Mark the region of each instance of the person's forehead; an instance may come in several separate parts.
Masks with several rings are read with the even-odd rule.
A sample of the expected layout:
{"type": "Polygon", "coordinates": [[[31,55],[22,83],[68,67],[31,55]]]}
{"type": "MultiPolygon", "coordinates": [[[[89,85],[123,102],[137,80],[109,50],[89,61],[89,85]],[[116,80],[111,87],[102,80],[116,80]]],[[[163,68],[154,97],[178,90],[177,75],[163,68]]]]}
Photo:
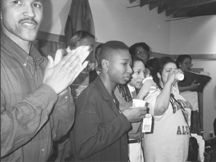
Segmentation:
{"type": "Polygon", "coordinates": [[[135,48],[137,49],[135,50],[140,51],[145,51],[145,49],[141,46],[139,46],[135,48]]]}
{"type": "Polygon", "coordinates": [[[94,42],[94,38],[90,37],[88,37],[82,40],[84,41],[81,42],[88,44],[93,44],[94,42]]]}
{"type": "Polygon", "coordinates": [[[168,69],[171,68],[169,69],[176,68],[176,64],[171,62],[167,63],[164,67],[164,69],[168,69]]]}
{"type": "Polygon", "coordinates": [[[145,69],[145,67],[142,61],[135,61],[134,64],[134,69],[145,69]]]}
{"type": "Polygon", "coordinates": [[[189,62],[192,61],[188,58],[186,58],[182,61],[185,62],[189,62]]]}
{"type": "Polygon", "coordinates": [[[118,59],[125,60],[123,59],[131,60],[131,58],[130,54],[128,50],[116,50],[112,52],[112,58],[117,60],[118,59]]]}

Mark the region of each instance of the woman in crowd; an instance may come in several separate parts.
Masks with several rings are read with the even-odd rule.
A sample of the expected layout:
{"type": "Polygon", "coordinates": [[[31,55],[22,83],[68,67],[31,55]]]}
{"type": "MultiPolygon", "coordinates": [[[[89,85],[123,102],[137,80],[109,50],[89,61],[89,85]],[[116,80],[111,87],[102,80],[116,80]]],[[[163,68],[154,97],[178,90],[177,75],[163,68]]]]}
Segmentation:
{"type": "MultiPolygon", "coordinates": [[[[193,81],[191,85],[187,86],[183,86],[179,85],[179,90],[181,93],[181,95],[185,97],[192,105],[193,110],[191,113],[191,125],[190,129],[192,133],[195,133],[200,134],[200,130],[201,130],[199,114],[198,107],[198,95],[196,91],[199,85],[199,83],[196,83],[196,79],[195,81],[193,81]]],[[[191,68],[193,64],[192,63],[192,59],[190,55],[179,55],[176,60],[177,67],[181,69],[183,72],[186,71],[190,71],[191,68]]],[[[185,79],[187,79],[186,77],[185,79]]]]}
{"type": "Polygon", "coordinates": [[[132,45],[129,49],[129,51],[132,56],[136,56],[140,58],[145,62],[143,63],[146,63],[150,56],[151,49],[150,48],[147,44],[143,42],[138,42],[140,43],[136,43],[132,45]]]}
{"type": "Polygon", "coordinates": [[[152,89],[144,99],[149,103],[150,114],[154,116],[153,133],[146,133],[144,136],[144,152],[145,162],[186,162],[188,154],[189,130],[188,125],[186,121],[188,118],[188,111],[190,111],[191,106],[189,102],[184,99],[179,93],[177,86],[177,81],[175,78],[176,74],[182,70],[177,69],[176,63],[172,59],[168,57],[163,57],[158,60],[159,64],[155,65],[151,70],[151,74],[155,83],[158,85],[152,89]]]}
{"type": "MultiPolygon", "coordinates": [[[[177,67],[183,71],[190,71],[191,67],[193,66],[192,61],[192,59],[190,55],[179,55],[177,59],[176,58],[176,63],[177,67]]],[[[194,83],[197,81],[195,81],[189,86],[179,86],[179,91],[182,92],[187,91],[191,91],[196,90],[199,85],[200,84],[194,83]]]]}
{"type": "MultiPolygon", "coordinates": [[[[149,88],[150,87],[155,84],[154,82],[150,80],[146,82],[144,86],[143,87],[142,82],[145,77],[145,65],[143,61],[139,58],[135,56],[132,56],[132,64],[133,72],[132,77],[130,81],[127,85],[118,85],[115,91],[115,94],[119,102],[120,111],[121,110],[123,110],[132,106],[132,99],[139,98],[144,99],[144,97],[148,94],[149,88]],[[137,92],[141,89],[143,90],[139,93],[137,92]]],[[[141,147],[141,143],[143,136],[143,135],[140,128],[141,122],[137,122],[139,123],[132,123],[132,130],[128,133],[129,137],[129,156],[130,162],[143,162],[143,152],[141,147]]]]}

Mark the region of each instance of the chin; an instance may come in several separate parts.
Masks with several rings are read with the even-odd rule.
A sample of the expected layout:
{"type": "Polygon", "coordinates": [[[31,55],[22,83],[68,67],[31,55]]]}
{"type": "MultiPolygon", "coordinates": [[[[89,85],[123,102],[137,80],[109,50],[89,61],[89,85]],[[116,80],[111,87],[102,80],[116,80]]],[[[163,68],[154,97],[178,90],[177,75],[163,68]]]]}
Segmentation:
{"type": "Polygon", "coordinates": [[[122,80],[117,84],[122,84],[123,85],[127,83],[127,81],[122,80]]]}

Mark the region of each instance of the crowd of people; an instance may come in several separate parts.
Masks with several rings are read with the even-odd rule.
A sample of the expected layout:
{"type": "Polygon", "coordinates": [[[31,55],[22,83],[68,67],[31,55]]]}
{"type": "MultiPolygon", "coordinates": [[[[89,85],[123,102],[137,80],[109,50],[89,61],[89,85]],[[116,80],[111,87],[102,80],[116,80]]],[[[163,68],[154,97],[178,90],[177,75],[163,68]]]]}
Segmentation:
{"type": "MultiPolygon", "coordinates": [[[[20,162],[67,161],[112,162],[187,162],[190,129],[189,125],[191,106],[180,94],[178,85],[177,74],[184,71],[183,67],[188,63],[182,59],[175,61],[169,57],[155,58],[150,58],[151,50],[149,46],[143,42],[136,43],[129,47],[121,41],[114,40],[108,41],[97,46],[94,53],[95,36],[85,31],[77,31],[71,39],[69,47],[57,50],[53,57],[49,56],[45,57],[40,54],[33,44],[36,39],[43,15],[43,0],[1,0],[1,161],[11,162],[15,161],[20,162]],[[153,119],[153,131],[149,133],[142,133],[142,122],[146,114],[151,114],[153,119]],[[148,104],[141,107],[133,108],[133,99],[145,100],[148,104]],[[89,56],[95,53],[95,65],[93,69],[88,65],[89,56]],[[148,76],[152,78],[143,82],[148,76]]],[[[194,82],[189,89],[197,86],[194,82]]],[[[186,58],[191,61],[190,57],[186,58]]]]}

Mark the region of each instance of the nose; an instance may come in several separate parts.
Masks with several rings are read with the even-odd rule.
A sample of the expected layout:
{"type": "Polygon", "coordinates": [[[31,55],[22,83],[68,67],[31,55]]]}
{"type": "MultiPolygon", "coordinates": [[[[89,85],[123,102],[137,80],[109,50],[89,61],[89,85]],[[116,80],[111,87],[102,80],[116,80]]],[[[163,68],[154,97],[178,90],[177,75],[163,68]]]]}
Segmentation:
{"type": "Polygon", "coordinates": [[[132,74],[133,71],[130,65],[128,65],[127,70],[128,73],[132,74]]]}
{"type": "Polygon", "coordinates": [[[143,79],[145,78],[145,75],[143,71],[140,75],[140,78],[143,79]]]}
{"type": "Polygon", "coordinates": [[[27,5],[26,3],[24,15],[27,16],[31,17],[35,17],[35,12],[33,6],[30,4],[27,5]]]}

